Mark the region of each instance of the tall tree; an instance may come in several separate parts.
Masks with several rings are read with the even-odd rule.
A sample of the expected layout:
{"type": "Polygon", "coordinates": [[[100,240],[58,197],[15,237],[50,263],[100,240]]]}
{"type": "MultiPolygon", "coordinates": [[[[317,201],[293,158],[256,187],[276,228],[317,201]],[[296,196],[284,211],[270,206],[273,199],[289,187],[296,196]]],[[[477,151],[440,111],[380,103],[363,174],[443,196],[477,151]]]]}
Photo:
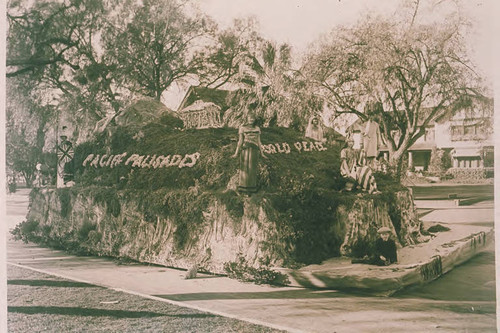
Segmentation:
{"type": "Polygon", "coordinates": [[[240,99],[240,103],[256,102],[258,105],[257,109],[258,115],[264,119],[266,125],[271,126],[277,125],[284,126],[288,126],[292,120],[290,105],[292,98],[291,88],[294,81],[294,73],[292,69],[291,47],[287,44],[278,45],[269,41],[261,40],[254,48],[244,65],[237,78],[243,92],[240,99]]]}
{"type": "Polygon", "coordinates": [[[413,23],[408,29],[402,29],[404,23],[379,19],[369,19],[351,28],[344,28],[336,30],[308,56],[303,70],[316,88],[315,92],[325,98],[335,109],[338,115],[345,113],[355,114],[363,120],[371,119],[379,123],[389,154],[389,163],[400,170],[404,154],[415,141],[425,134],[425,128],[433,121],[443,116],[473,107],[475,102],[486,101],[481,81],[466,53],[461,24],[435,24],[426,25],[413,23]]]}
{"type": "Polygon", "coordinates": [[[49,130],[50,124],[54,119],[55,112],[53,107],[49,105],[43,105],[36,97],[31,94],[33,82],[22,78],[22,77],[8,79],[6,87],[6,92],[9,97],[6,104],[6,148],[7,166],[8,170],[23,174],[27,185],[31,187],[35,171],[36,162],[42,162],[47,139],[47,131],[49,130]]]}
{"type": "Polygon", "coordinates": [[[206,16],[199,14],[187,14],[186,3],[175,0],[145,0],[139,3],[133,2],[122,10],[126,12],[122,16],[126,22],[123,27],[114,24],[104,36],[104,43],[108,58],[116,69],[116,78],[126,86],[131,91],[160,100],[162,93],[173,83],[196,73],[202,68],[204,59],[202,49],[195,47],[203,44],[203,40],[211,24],[206,16]],[[131,18],[126,16],[133,13],[131,18]]]}
{"type": "Polygon", "coordinates": [[[257,24],[255,19],[249,18],[244,19],[235,19],[232,26],[222,31],[214,30],[213,43],[207,44],[207,56],[203,67],[198,74],[201,85],[212,88],[218,88],[227,84],[234,85],[238,82],[237,78],[243,69],[243,65],[249,60],[256,47],[262,40],[257,30],[257,24]]]}
{"type": "Polygon", "coordinates": [[[76,112],[80,118],[89,118],[96,121],[105,117],[108,112],[117,112],[120,108],[120,101],[117,97],[117,86],[110,75],[113,69],[103,61],[100,43],[100,37],[107,22],[108,9],[105,2],[97,0],[72,0],[61,2],[47,1],[25,2],[11,2],[8,11],[9,29],[8,33],[7,72],[8,78],[24,77],[36,82],[31,93],[41,95],[54,97],[63,113],[76,112]]]}

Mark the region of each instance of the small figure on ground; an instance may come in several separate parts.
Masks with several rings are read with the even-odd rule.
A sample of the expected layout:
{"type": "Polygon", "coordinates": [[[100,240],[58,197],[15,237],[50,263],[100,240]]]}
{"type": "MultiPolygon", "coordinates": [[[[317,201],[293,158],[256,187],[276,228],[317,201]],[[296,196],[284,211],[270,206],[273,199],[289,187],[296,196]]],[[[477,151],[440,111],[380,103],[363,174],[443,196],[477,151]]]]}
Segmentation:
{"type": "Polygon", "coordinates": [[[42,165],[39,161],[36,165],[35,170],[35,176],[34,187],[38,187],[39,188],[43,186],[42,175],[42,165]]]}
{"type": "Polygon", "coordinates": [[[185,279],[193,279],[197,277],[198,269],[199,269],[198,264],[194,264],[189,270],[187,270],[185,277],[185,279]]]}
{"type": "Polygon", "coordinates": [[[266,158],[262,150],[260,136],[261,132],[260,128],[256,125],[256,116],[250,111],[248,114],[246,123],[239,128],[239,138],[236,150],[232,157],[236,159],[241,149],[240,159],[239,182],[238,190],[241,192],[252,193],[256,192],[258,188],[258,170],[259,156],[266,158]]]}
{"type": "Polygon", "coordinates": [[[324,137],[324,133],[320,120],[317,116],[312,116],[309,120],[307,127],[305,131],[305,137],[308,138],[312,139],[319,142],[326,142],[326,138],[324,137]]]}
{"type": "Polygon", "coordinates": [[[372,255],[368,255],[361,259],[353,259],[351,263],[362,263],[381,266],[387,266],[397,262],[397,250],[396,246],[395,241],[390,238],[391,234],[391,230],[387,227],[382,227],[377,231],[380,237],[376,239],[375,246],[375,250],[372,255]]]}

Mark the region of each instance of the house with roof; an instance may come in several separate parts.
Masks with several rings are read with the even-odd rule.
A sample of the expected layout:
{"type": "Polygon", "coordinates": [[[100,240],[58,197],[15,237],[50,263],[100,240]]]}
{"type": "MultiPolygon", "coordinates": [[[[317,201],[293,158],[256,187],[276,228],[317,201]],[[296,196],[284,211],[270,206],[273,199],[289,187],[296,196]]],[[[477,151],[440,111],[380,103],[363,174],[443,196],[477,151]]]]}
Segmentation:
{"type": "MultiPolygon", "coordinates": [[[[437,153],[443,154],[448,154],[451,160],[451,167],[448,172],[454,174],[460,174],[467,170],[471,171],[475,170],[478,171],[493,168],[493,162],[494,142],[493,135],[489,129],[491,118],[482,112],[474,112],[471,116],[470,112],[463,111],[450,116],[439,118],[432,122],[426,127],[425,134],[416,141],[409,149],[407,153],[409,170],[422,171],[428,171],[433,155],[437,153]]],[[[354,148],[359,149],[364,128],[363,122],[359,119],[347,128],[347,132],[350,132],[354,141],[354,148]]],[[[387,161],[388,157],[388,150],[386,146],[379,147],[380,152],[380,156],[384,156],[387,161]]]]}
{"type": "Polygon", "coordinates": [[[233,93],[230,91],[199,86],[191,86],[186,93],[178,108],[177,113],[179,117],[183,120],[185,128],[215,128],[224,126],[224,114],[230,107],[230,102],[233,93]]]}

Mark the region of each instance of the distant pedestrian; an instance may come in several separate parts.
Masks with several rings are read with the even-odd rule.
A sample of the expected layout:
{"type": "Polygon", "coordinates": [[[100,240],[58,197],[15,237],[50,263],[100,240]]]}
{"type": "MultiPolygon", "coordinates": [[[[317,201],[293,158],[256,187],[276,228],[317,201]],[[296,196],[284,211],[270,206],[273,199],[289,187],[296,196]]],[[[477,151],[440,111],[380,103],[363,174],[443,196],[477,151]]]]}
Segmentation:
{"type": "Polygon", "coordinates": [[[36,164],[35,171],[35,176],[34,187],[38,187],[38,188],[43,186],[42,175],[42,165],[40,162],[36,164]]]}

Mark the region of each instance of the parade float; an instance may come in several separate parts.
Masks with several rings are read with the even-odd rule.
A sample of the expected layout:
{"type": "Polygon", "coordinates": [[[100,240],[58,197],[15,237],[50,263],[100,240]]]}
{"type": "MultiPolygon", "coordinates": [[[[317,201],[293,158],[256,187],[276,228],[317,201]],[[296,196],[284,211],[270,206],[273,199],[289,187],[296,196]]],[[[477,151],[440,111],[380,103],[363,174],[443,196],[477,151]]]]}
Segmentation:
{"type": "Polygon", "coordinates": [[[238,129],[229,127],[196,129],[183,129],[182,121],[169,111],[151,122],[137,126],[117,126],[110,132],[103,132],[93,140],[74,146],[74,186],[58,188],[35,188],[31,193],[29,214],[26,221],[14,232],[21,238],[79,253],[122,258],[186,269],[194,267],[207,272],[226,274],[229,266],[244,263],[245,267],[299,267],[310,264],[317,264],[329,258],[341,256],[362,256],[369,252],[380,226],[390,227],[399,247],[417,244],[421,236],[421,226],[414,208],[411,192],[387,175],[376,174],[380,193],[370,194],[361,190],[356,193],[344,193],[345,178],[340,175],[340,144],[332,140],[321,142],[305,138],[304,134],[293,129],[276,127],[261,129],[262,150],[268,158],[261,158],[258,167],[258,190],[254,193],[241,193],[238,189],[239,158],[232,158],[238,139],[238,129]]]}

